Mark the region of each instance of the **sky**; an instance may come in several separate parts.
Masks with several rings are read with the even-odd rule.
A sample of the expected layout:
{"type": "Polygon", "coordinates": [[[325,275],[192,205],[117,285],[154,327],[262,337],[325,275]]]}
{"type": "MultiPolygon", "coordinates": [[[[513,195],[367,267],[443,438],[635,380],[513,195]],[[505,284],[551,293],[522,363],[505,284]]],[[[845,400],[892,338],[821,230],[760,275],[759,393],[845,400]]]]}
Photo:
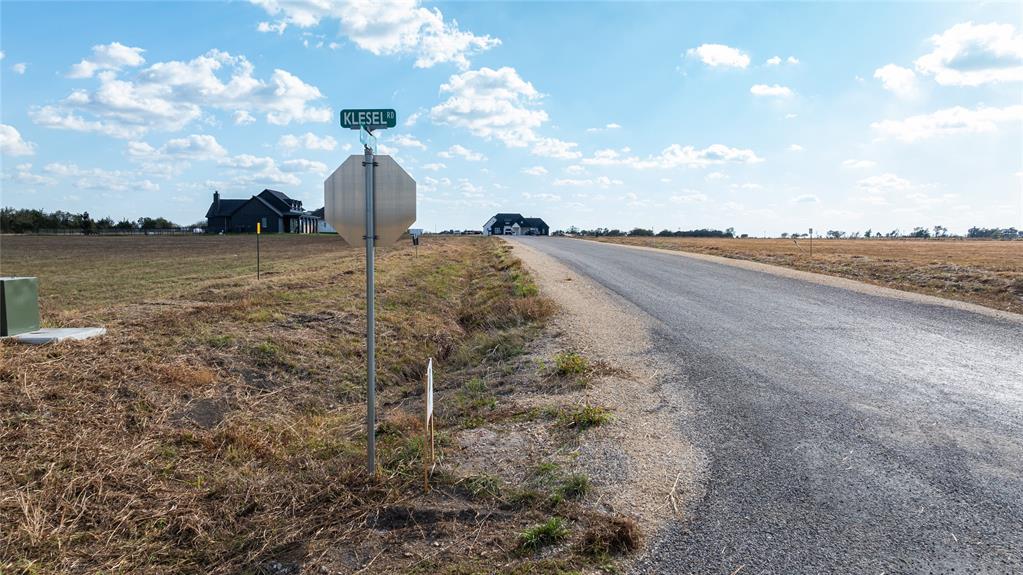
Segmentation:
{"type": "Polygon", "coordinates": [[[417,228],[479,228],[497,211],[544,218],[551,227],[689,229],[731,227],[754,236],[815,230],[884,231],[941,225],[958,234],[973,226],[1023,228],[1023,12],[1020,3],[677,3],[489,2],[423,3],[414,1],[255,0],[228,2],[0,2],[0,205],[132,218],[164,216],[182,225],[202,221],[215,189],[225,197],[246,198],[267,187],[283,191],[313,209],[323,205],[323,179],[351,154],[360,152],[358,132],[339,127],[342,108],[394,108],[399,126],[377,133],[380,153],[392,155],[418,182],[417,228]]]}

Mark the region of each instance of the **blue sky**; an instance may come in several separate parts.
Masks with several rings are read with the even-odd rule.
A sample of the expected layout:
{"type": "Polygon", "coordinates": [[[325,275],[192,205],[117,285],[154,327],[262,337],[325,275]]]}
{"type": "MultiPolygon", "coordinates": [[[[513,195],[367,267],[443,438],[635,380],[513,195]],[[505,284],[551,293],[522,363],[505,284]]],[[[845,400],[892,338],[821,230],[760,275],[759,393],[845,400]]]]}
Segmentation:
{"type": "Polygon", "coordinates": [[[655,3],[444,3],[257,0],[253,2],[0,3],[2,204],[133,218],[161,215],[183,224],[201,221],[215,188],[228,197],[247,197],[268,186],[283,191],[313,208],[322,206],[322,179],[358,147],[358,134],[338,126],[340,108],[395,108],[400,127],[379,133],[381,151],[392,154],[418,180],[420,228],[478,228],[497,210],[544,217],[553,228],[606,226],[667,228],[730,227],[754,235],[821,229],[885,231],[940,224],[960,233],[970,226],[1023,226],[1023,11],[1019,4],[655,3]]]}

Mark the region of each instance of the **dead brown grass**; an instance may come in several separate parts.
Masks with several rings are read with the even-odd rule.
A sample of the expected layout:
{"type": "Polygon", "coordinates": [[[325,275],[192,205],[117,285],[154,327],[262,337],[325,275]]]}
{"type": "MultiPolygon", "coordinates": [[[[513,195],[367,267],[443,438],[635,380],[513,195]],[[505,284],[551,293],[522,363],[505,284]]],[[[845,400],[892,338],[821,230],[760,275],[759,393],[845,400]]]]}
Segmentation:
{"type": "MultiPolygon", "coordinates": [[[[255,281],[252,237],[120,238],[4,237],[0,254],[2,273],[39,276],[45,325],[105,325],[110,333],[101,340],[36,347],[0,343],[0,573],[216,573],[371,572],[520,569],[535,572],[563,570],[586,560],[580,555],[557,559],[540,568],[513,552],[520,527],[546,512],[530,506],[513,512],[462,495],[459,477],[439,473],[431,495],[420,490],[423,445],[417,409],[426,357],[439,358],[445,406],[470,372],[502,373],[504,357],[490,349],[519,345],[554,308],[550,302],[519,285],[528,279],[496,239],[428,239],[416,259],[409,247],[382,250],[378,259],[379,439],[380,481],[364,474],[364,334],[362,254],[332,237],[263,237],[264,279],[255,281]]],[[[459,422],[441,419],[438,436],[443,450],[447,427],[459,422]]],[[[581,528],[589,524],[588,515],[575,514],[581,528]]]]}
{"type": "Polygon", "coordinates": [[[848,278],[888,287],[970,302],[1005,311],[1023,314],[1023,241],[874,239],[868,240],[813,240],[813,259],[809,255],[809,240],[753,239],[736,239],[628,237],[624,238],[598,238],[602,241],[706,254],[748,260],[848,278]]]}

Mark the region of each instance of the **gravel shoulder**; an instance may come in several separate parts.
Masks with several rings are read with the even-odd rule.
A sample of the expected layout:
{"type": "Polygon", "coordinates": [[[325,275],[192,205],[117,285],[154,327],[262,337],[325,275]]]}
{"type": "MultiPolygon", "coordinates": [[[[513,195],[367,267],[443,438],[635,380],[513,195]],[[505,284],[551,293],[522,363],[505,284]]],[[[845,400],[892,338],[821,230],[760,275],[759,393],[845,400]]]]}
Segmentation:
{"type": "Polygon", "coordinates": [[[667,368],[653,359],[650,335],[657,322],[650,316],[552,258],[522,243],[511,241],[513,252],[533,274],[542,294],[553,299],[562,309],[553,319],[551,329],[559,333],[563,342],[585,356],[605,363],[610,367],[583,392],[585,401],[609,407],[615,416],[613,421],[593,431],[579,451],[579,462],[594,479],[599,491],[597,499],[606,510],[638,517],[646,533],[650,534],[663,527],[669,521],[683,518],[687,505],[701,497],[707,468],[705,455],[684,437],[673,422],[688,415],[691,408],[684,394],[666,394],[659,383],[659,376],[667,368]]]}
{"type": "MultiPolygon", "coordinates": [[[[841,285],[808,273],[806,278],[715,259],[557,238],[521,238],[514,242],[545,254],[598,284],[633,316],[646,318],[655,379],[678,404],[671,422],[700,452],[704,466],[691,507],[684,507],[682,521],[669,522],[631,569],[638,573],[1013,573],[1023,568],[1020,519],[1023,515],[1023,395],[1019,375],[1021,335],[1017,318],[915,295],[841,285]]],[[[581,312],[589,318],[604,310],[592,304],[581,312]]],[[[630,323],[612,336],[625,340],[630,323]]]]}

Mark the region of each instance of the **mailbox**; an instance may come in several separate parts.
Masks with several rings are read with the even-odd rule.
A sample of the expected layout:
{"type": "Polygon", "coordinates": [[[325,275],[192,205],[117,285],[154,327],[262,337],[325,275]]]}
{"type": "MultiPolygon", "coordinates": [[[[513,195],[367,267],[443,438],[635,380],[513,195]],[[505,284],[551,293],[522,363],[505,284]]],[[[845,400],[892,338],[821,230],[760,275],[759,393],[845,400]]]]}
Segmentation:
{"type": "Polygon", "coordinates": [[[38,280],[34,277],[0,277],[0,336],[11,336],[38,330],[40,326],[40,317],[38,301],[38,280]]]}

